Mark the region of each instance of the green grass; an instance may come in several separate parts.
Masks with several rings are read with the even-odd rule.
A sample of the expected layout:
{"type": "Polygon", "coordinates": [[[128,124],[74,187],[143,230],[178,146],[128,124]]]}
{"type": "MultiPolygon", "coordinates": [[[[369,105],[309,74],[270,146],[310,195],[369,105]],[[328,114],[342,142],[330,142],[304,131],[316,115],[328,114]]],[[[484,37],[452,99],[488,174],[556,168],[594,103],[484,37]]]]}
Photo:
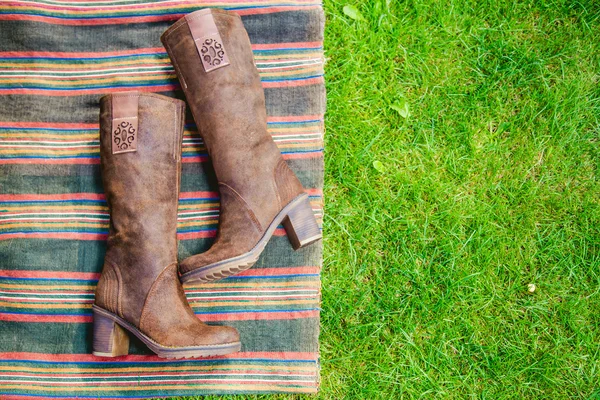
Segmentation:
{"type": "MultiPolygon", "coordinates": [[[[320,398],[457,398],[503,399],[508,398],[600,398],[600,84],[600,2],[595,0],[565,1],[434,1],[325,1],[328,101],[326,144],[326,203],[321,346],[322,376],[320,398]],[[365,18],[355,22],[341,11],[346,4],[353,4],[365,18]],[[394,107],[402,110],[407,103],[410,114],[406,119],[394,107]],[[537,285],[534,293],[527,292],[529,283],[537,285]]],[[[298,398],[280,395],[257,398],[298,398]]]]}

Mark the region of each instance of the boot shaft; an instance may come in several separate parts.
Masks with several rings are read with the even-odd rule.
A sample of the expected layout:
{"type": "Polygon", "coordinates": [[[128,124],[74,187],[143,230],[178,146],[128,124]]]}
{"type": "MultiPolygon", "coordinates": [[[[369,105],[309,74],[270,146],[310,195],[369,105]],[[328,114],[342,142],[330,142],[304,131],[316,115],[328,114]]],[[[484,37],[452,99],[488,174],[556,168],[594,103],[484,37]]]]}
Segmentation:
{"type": "Polygon", "coordinates": [[[264,92],[254,60],[250,41],[241,19],[237,14],[217,9],[203,9],[187,15],[171,26],[161,38],[175,69],[189,105],[210,156],[218,180],[221,197],[218,235],[209,251],[188,258],[180,264],[181,278],[185,281],[209,281],[226,277],[250,267],[255,263],[267,242],[280,223],[286,224],[294,248],[303,247],[322,237],[302,185],[286,163],[268,131],[264,92]]]}
{"type": "Polygon", "coordinates": [[[267,121],[264,94],[257,68],[255,66],[249,38],[240,18],[237,14],[221,10],[205,9],[187,15],[178,21],[163,34],[161,39],[172,61],[199,129],[214,163],[230,159],[233,152],[247,154],[263,146],[268,147],[272,142],[267,132],[267,121]]]}
{"type": "Polygon", "coordinates": [[[106,303],[109,310],[125,317],[132,322],[137,323],[147,294],[152,284],[165,267],[177,262],[177,213],[181,164],[181,145],[185,111],[182,101],[158,95],[128,92],[109,95],[101,98],[100,125],[101,168],[103,186],[110,213],[110,225],[103,277],[99,283],[98,295],[100,300],[106,303]],[[121,287],[129,289],[119,292],[121,287]]]}
{"type": "Polygon", "coordinates": [[[284,162],[280,152],[268,131],[264,92],[254,60],[249,37],[238,14],[221,10],[205,9],[187,15],[175,23],[162,35],[161,39],[170,57],[185,93],[190,108],[208,151],[219,182],[232,188],[242,199],[263,228],[272,220],[275,213],[303,190],[297,179],[284,162]]]}

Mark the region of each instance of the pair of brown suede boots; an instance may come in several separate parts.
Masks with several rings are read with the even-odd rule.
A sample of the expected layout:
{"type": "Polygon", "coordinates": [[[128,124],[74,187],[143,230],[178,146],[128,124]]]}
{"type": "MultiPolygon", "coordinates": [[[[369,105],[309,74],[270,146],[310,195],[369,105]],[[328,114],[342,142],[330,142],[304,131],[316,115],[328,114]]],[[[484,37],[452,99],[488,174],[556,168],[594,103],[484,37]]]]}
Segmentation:
{"type": "Polygon", "coordinates": [[[281,155],[267,130],[264,93],[254,61],[249,39],[239,15],[221,10],[204,9],[187,15],[168,29],[161,38],[172,62],[211,159],[218,180],[221,199],[218,236],[207,252],[186,259],[177,267],[177,215],[181,168],[181,147],[186,105],[179,100],[159,95],[134,92],[115,93],[102,98],[100,116],[101,167],[102,179],[111,218],[106,256],[93,307],[94,321],[93,353],[98,356],[112,357],[129,354],[129,334],[134,334],[160,357],[174,358],[219,355],[239,351],[241,345],[238,331],[231,327],[206,325],[195,316],[186,299],[181,282],[210,282],[249,268],[254,264],[278,225],[283,223],[293,248],[297,249],[320,239],[321,235],[304,189],[281,155]]]}

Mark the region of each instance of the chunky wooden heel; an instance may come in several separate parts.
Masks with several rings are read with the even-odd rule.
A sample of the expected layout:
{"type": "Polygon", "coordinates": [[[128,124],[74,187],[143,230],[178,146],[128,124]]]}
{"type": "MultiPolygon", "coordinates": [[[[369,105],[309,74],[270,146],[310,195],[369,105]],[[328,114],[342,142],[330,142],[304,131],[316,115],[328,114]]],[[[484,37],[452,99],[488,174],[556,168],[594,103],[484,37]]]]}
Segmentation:
{"type": "Polygon", "coordinates": [[[113,320],[101,314],[97,311],[93,310],[94,317],[93,328],[93,354],[102,357],[115,357],[125,355],[127,355],[129,350],[129,338],[128,333],[113,320]]]}
{"type": "Polygon", "coordinates": [[[308,245],[320,239],[322,235],[307,196],[291,209],[282,221],[290,242],[295,250],[308,245]]]}

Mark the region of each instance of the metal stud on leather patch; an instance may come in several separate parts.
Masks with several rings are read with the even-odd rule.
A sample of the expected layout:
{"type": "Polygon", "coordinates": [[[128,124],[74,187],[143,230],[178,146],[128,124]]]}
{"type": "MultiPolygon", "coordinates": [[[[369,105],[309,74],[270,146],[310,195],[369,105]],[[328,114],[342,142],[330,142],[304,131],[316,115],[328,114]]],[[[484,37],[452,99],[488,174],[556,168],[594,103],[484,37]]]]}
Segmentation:
{"type": "Polygon", "coordinates": [[[138,96],[137,92],[120,95],[116,94],[112,96],[112,133],[111,137],[112,145],[112,154],[116,154],[130,152],[134,152],[137,150],[138,130],[138,96]]]}
{"type": "Polygon", "coordinates": [[[204,68],[207,73],[222,67],[229,65],[229,60],[224,45],[213,17],[211,13],[197,15],[192,15],[186,18],[190,31],[194,40],[204,68]]]}

